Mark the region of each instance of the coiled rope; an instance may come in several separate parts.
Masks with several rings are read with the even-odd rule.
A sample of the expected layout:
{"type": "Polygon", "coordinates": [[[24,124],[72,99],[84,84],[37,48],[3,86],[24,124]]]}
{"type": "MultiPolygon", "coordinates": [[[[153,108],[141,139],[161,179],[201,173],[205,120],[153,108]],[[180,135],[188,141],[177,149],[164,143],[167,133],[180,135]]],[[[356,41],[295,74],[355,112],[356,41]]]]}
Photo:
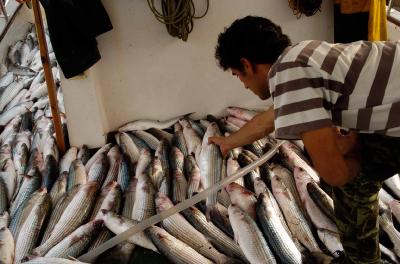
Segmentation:
{"type": "Polygon", "coordinates": [[[162,11],[159,11],[156,6],[156,0],[147,0],[150,9],[155,16],[158,21],[166,25],[167,30],[171,36],[180,38],[184,41],[187,41],[188,35],[193,29],[193,19],[198,19],[202,18],[207,14],[209,7],[209,0],[206,0],[206,9],[204,13],[200,16],[196,16],[195,12],[196,12],[195,6],[193,0],[161,0],[161,5],[162,11]]]}

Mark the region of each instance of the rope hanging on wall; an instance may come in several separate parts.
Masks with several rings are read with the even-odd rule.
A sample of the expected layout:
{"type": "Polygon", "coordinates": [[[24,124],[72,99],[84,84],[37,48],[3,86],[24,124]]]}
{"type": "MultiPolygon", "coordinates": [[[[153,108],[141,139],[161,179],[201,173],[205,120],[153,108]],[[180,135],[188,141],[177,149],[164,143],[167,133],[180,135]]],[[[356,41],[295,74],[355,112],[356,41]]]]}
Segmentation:
{"type": "Polygon", "coordinates": [[[161,5],[162,11],[160,12],[155,5],[155,0],[147,0],[149,6],[152,12],[155,16],[158,21],[166,25],[167,30],[171,36],[180,38],[184,41],[187,41],[188,35],[193,29],[193,19],[198,19],[203,18],[207,14],[209,7],[209,0],[206,0],[206,10],[202,15],[198,16],[195,15],[195,6],[193,0],[161,0],[161,5]]]}
{"type": "Polygon", "coordinates": [[[293,14],[298,18],[300,18],[303,14],[306,16],[311,16],[315,14],[319,11],[321,11],[321,8],[322,0],[288,0],[290,8],[293,10],[293,14]]]}

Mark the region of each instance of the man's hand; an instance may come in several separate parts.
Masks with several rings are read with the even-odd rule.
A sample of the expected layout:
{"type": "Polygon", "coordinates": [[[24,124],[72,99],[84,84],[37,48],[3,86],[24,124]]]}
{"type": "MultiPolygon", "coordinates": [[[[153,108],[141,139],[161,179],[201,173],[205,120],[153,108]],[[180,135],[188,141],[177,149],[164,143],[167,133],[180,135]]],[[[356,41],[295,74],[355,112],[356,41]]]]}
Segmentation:
{"type": "Polygon", "coordinates": [[[210,137],[208,140],[208,144],[213,144],[218,145],[220,149],[223,156],[224,158],[232,148],[229,143],[229,141],[228,137],[218,136],[213,136],[215,137],[210,137]]]}

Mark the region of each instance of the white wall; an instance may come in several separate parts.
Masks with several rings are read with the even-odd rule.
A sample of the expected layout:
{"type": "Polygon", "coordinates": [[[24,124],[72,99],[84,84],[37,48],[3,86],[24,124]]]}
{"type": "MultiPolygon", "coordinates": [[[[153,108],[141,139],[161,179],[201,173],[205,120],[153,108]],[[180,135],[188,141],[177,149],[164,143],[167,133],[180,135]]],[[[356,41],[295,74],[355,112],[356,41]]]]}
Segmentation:
{"type": "MultiPolygon", "coordinates": [[[[103,1],[115,29],[97,38],[102,60],[88,71],[85,78],[77,80],[62,80],[71,145],[89,144],[91,146],[98,146],[104,143],[104,135],[129,121],[142,118],[165,119],[184,113],[195,112],[197,117],[210,113],[221,114],[224,107],[231,105],[254,107],[268,104],[259,100],[242,86],[240,82],[229,73],[219,69],[214,58],[214,51],[218,34],[236,19],[249,15],[255,15],[267,17],[281,25],[284,31],[291,37],[293,42],[309,39],[333,40],[333,10],[331,1],[323,1],[322,12],[313,17],[297,19],[289,8],[287,1],[255,0],[248,1],[238,0],[210,0],[210,9],[205,18],[195,21],[194,29],[187,42],[169,36],[164,26],[157,22],[147,5],[147,1],[139,0],[131,0],[103,1]]],[[[204,0],[195,0],[196,5],[200,13],[204,7],[204,0]]]]}

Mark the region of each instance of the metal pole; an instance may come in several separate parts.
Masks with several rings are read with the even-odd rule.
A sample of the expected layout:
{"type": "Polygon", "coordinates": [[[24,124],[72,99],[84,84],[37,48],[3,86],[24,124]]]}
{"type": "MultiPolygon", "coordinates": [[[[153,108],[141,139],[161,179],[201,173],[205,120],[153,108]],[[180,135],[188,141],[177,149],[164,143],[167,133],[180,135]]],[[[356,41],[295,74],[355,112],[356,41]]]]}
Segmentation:
{"type": "Polygon", "coordinates": [[[56,135],[56,141],[59,149],[61,153],[65,153],[65,144],[61,120],[59,113],[56,92],[56,87],[50,65],[48,50],[44,29],[42,16],[40,6],[38,0],[32,0],[32,6],[34,14],[35,23],[36,29],[39,45],[40,53],[44,71],[46,84],[47,84],[48,94],[53,121],[53,123],[56,135]]]}

